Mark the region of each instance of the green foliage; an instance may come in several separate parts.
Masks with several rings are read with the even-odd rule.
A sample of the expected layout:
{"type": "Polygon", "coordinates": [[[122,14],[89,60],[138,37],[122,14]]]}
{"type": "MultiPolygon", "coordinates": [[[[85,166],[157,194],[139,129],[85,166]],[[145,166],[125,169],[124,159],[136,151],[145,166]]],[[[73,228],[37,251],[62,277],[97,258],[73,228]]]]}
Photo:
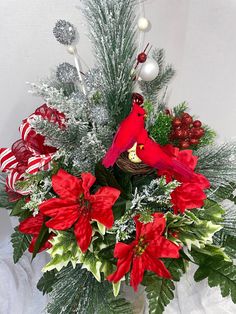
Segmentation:
{"type": "Polygon", "coordinates": [[[10,214],[12,216],[17,216],[21,218],[22,219],[28,218],[28,217],[32,215],[33,214],[28,212],[30,211],[24,209],[23,207],[25,206],[26,202],[26,197],[24,197],[22,198],[15,203],[14,204],[10,214]]]}
{"type": "Polygon", "coordinates": [[[113,187],[121,191],[121,196],[126,199],[131,199],[132,186],[131,183],[130,177],[129,175],[122,172],[117,168],[115,168],[114,173],[104,167],[101,162],[100,162],[96,164],[95,170],[95,174],[97,181],[98,184],[102,186],[108,186],[113,187]]]}
{"type": "Polygon", "coordinates": [[[226,199],[230,200],[235,203],[236,203],[236,195],[235,197],[234,192],[236,189],[236,183],[229,183],[229,184],[221,186],[215,189],[210,189],[208,192],[208,198],[219,203],[220,202],[224,201],[226,199]]]}
{"type": "MultiPolygon", "coordinates": [[[[125,300],[119,296],[116,299],[113,295],[111,284],[106,281],[101,283],[98,282],[91,273],[77,265],[74,269],[70,264],[59,272],[55,272],[55,280],[53,284],[53,290],[50,294],[50,302],[47,307],[47,313],[50,314],[95,314],[93,313],[102,314],[116,314],[120,313],[131,314],[132,312],[130,304],[125,300]]],[[[46,287],[46,282],[44,282],[44,287],[46,287]]]]}
{"type": "Polygon", "coordinates": [[[223,215],[225,214],[225,210],[223,209],[221,205],[214,201],[209,199],[207,199],[204,204],[204,207],[201,209],[197,209],[192,211],[199,219],[203,220],[207,220],[212,222],[221,224],[222,221],[223,223],[223,215]]]}
{"type": "Polygon", "coordinates": [[[21,258],[23,254],[28,248],[31,241],[31,236],[26,234],[21,233],[18,229],[18,227],[15,227],[14,232],[11,236],[11,240],[13,248],[13,257],[14,263],[17,263],[20,258],[21,258]]]}
{"type": "Polygon", "coordinates": [[[165,308],[171,301],[174,297],[174,292],[175,288],[174,281],[179,281],[186,268],[186,262],[181,258],[179,259],[165,259],[164,261],[167,268],[170,272],[172,276],[172,280],[159,277],[156,274],[148,272],[145,275],[142,283],[145,287],[146,292],[149,303],[149,314],[160,314],[164,312],[165,308]]]}
{"type": "Polygon", "coordinates": [[[155,104],[156,104],[158,99],[157,99],[161,91],[170,81],[173,77],[175,73],[175,72],[171,65],[165,65],[165,54],[163,49],[154,49],[152,55],[153,59],[156,60],[159,66],[159,73],[157,77],[157,78],[150,82],[141,81],[140,83],[140,87],[143,94],[146,99],[151,102],[155,104]]]}
{"type": "Polygon", "coordinates": [[[103,93],[108,110],[109,109],[111,119],[118,123],[129,113],[131,106],[131,96],[133,85],[133,80],[131,73],[135,60],[135,21],[133,8],[135,3],[135,0],[125,0],[121,1],[107,0],[83,0],[86,7],[84,11],[90,28],[90,35],[95,51],[97,64],[103,75],[101,76],[103,93]]]}
{"type": "MultiPolygon", "coordinates": [[[[55,269],[60,272],[63,267],[66,267],[70,264],[75,268],[77,264],[82,264],[84,268],[91,272],[98,281],[101,281],[101,273],[105,273],[105,276],[109,275],[113,270],[112,264],[107,260],[103,259],[102,254],[98,255],[103,248],[103,250],[112,244],[112,253],[114,248],[114,243],[110,241],[106,243],[105,235],[101,243],[98,232],[94,237],[90,249],[91,251],[88,250],[85,254],[82,253],[76,241],[74,233],[69,231],[56,231],[57,235],[50,241],[53,246],[48,251],[51,257],[50,262],[42,270],[47,272],[55,269]]],[[[96,231],[95,227],[93,231],[96,231]]],[[[99,227],[98,230],[99,233],[99,227]]]]}
{"type": "Polygon", "coordinates": [[[196,149],[200,149],[198,148],[206,146],[213,144],[216,138],[216,132],[207,125],[203,125],[204,130],[205,132],[203,136],[200,140],[199,146],[198,144],[196,147],[196,149]]]}
{"type": "Polygon", "coordinates": [[[38,236],[34,246],[34,250],[32,255],[32,259],[34,258],[46,242],[48,239],[50,234],[49,230],[46,226],[44,222],[41,228],[38,236]]]}
{"type": "Polygon", "coordinates": [[[0,208],[10,209],[12,208],[14,204],[9,201],[9,197],[7,191],[6,193],[5,180],[5,175],[1,174],[0,175],[0,208]]]}
{"type": "Polygon", "coordinates": [[[185,102],[183,102],[173,108],[173,110],[174,116],[179,117],[186,111],[188,110],[188,104],[185,102]]]}
{"type": "Polygon", "coordinates": [[[236,142],[228,142],[230,143],[225,143],[217,145],[213,145],[199,149],[197,153],[199,157],[196,171],[201,173],[206,176],[211,183],[212,189],[215,189],[222,186],[226,186],[232,183],[236,183],[236,164],[235,160],[236,150],[236,142]]]}
{"type": "Polygon", "coordinates": [[[177,240],[171,236],[176,231],[178,235],[178,239],[183,245],[187,245],[187,246],[190,251],[193,245],[198,247],[205,246],[207,242],[212,242],[212,238],[214,234],[222,228],[220,225],[215,223],[211,221],[203,220],[199,219],[193,212],[187,211],[183,216],[178,215],[174,215],[169,212],[165,215],[167,220],[166,227],[167,225],[167,235],[172,241],[177,240]]]}
{"type": "Polygon", "coordinates": [[[54,270],[49,271],[45,272],[39,281],[37,285],[38,290],[42,292],[43,294],[44,295],[49,293],[52,292],[53,288],[53,286],[57,280],[56,271],[54,270]]]}
{"type": "Polygon", "coordinates": [[[169,138],[172,126],[172,117],[169,115],[163,113],[159,113],[157,116],[156,120],[150,129],[150,135],[161,145],[165,145],[169,143],[169,138]]]}
{"type": "Polygon", "coordinates": [[[200,251],[192,251],[191,254],[196,262],[199,266],[199,267],[194,275],[194,279],[197,281],[200,281],[208,277],[208,283],[210,287],[220,286],[222,297],[230,296],[233,302],[236,303],[236,267],[233,262],[224,260],[223,256],[220,255],[210,256],[207,254],[200,251]]]}
{"type": "Polygon", "coordinates": [[[236,257],[236,237],[232,236],[233,235],[228,235],[224,233],[223,229],[222,229],[214,235],[213,240],[214,240],[214,244],[220,246],[224,248],[224,251],[230,258],[235,259],[236,257]]]}
{"type": "Polygon", "coordinates": [[[78,246],[74,233],[69,231],[57,231],[55,236],[49,241],[51,242],[53,246],[47,251],[50,255],[51,259],[48,264],[46,264],[42,270],[47,272],[52,270],[55,269],[59,271],[70,263],[72,263],[72,264],[74,268],[79,261],[79,257],[83,254],[78,246]]]}

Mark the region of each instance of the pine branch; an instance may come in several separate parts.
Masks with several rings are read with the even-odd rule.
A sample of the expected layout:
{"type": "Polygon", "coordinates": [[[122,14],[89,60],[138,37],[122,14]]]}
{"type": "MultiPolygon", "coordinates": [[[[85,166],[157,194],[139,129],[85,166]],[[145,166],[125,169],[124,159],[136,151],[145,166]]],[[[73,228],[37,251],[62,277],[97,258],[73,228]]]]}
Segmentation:
{"type": "MultiPolygon", "coordinates": [[[[59,272],[56,272],[55,277],[53,280],[53,290],[50,294],[51,300],[47,307],[47,314],[95,314],[93,313],[104,314],[132,313],[130,305],[128,302],[119,296],[116,298],[113,296],[112,287],[107,281],[100,283],[96,280],[90,272],[77,266],[74,270],[72,266],[67,266],[59,272]]],[[[48,276],[48,278],[44,277],[44,284],[41,280],[41,288],[48,290],[49,289],[52,276],[48,276]],[[50,282],[46,283],[47,279],[50,282]]]]}
{"type": "Polygon", "coordinates": [[[231,183],[236,183],[236,158],[235,160],[236,152],[236,145],[235,141],[230,143],[226,143],[218,145],[213,145],[202,148],[197,151],[199,158],[198,160],[197,171],[201,173],[206,176],[211,183],[212,188],[216,188],[227,185],[231,183]]]}
{"type": "Polygon", "coordinates": [[[188,104],[185,102],[183,102],[179,104],[175,106],[174,106],[173,110],[174,116],[179,117],[186,111],[188,110],[188,104]]]}
{"type": "Polygon", "coordinates": [[[85,6],[84,13],[87,19],[90,29],[90,37],[94,47],[98,66],[100,70],[103,74],[102,78],[103,92],[110,115],[118,123],[129,113],[131,106],[131,96],[133,84],[131,73],[135,60],[135,29],[134,25],[135,21],[133,6],[135,2],[134,0],[125,0],[121,1],[109,0],[84,0],[85,6]]]}
{"type": "Polygon", "coordinates": [[[150,82],[146,82],[142,81],[139,84],[143,94],[146,99],[147,100],[154,103],[155,104],[157,103],[158,97],[161,91],[170,81],[173,77],[175,73],[175,72],[171,65],[165,65],[165,57],[164,50],[162,49],[155,49],[152,54],[153,59],[157,61],[159,68],[159,73],[157,77],[157,78],[150,82]]]}
{"type": "Polygon", "coordinates": [[[31,240],[31,236],[26,234],[24,234],[18,231],[18,230],[17,226],[14,230],[16,231],[11,235],[11,240],[13,248],[13,257],[14,263],[17,263],[20,258],[21,258],[23,254],[29,246],[31,240]]]}

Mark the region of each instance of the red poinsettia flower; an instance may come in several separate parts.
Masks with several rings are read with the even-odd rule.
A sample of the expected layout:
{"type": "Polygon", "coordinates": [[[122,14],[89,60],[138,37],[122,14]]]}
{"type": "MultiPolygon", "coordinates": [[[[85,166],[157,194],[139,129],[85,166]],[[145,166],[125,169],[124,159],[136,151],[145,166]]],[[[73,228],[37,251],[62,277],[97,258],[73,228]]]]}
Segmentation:
{"type": "Polygon", "coordinates": [[[117,270],[112,274],[107,277],[108,280],[116,283],[127,273],[131,270],[130,283],[136,292],[138,286],[142,281],[145,269],[151,271],[157,274],[158,276],[166,278],[171,278],[171,275],[163,262],[159,258],[179,258],[179,251],[180,247],[168,240],[162,235],[165,229],[166,223],[163,213],[155,213],[153,216],[153,222],[145,224],[141,223],[138,219],[138,217],[135,218],[136,228],[136,237],[134,241],[129,244],[127,244],[120,242],[116,244],[114,252],[114,257],[118,258],[117,266],[117,270]]]}
{"type": "Polygon", "coordinates": [[[57,174],[52,177],[52,184],[54,191],[58,194],[60,198],[53,198],[42,203],[39,207],[42,214],[53,218],[46,222],[47,227],[57,230],[65,230],[73,226],[77,242],[82,252],[86,252],[90,244],[92,236],[92,229],[91,222],[95,220],[109,228],[111,228],[114,222],[112,207],[120,195],[120,191],[111,187],[102,187],[92,196],[89,191],[96,179],[91,173],[83,173],[80,178],[73,176],[61,169],[57,174]]]}
{"type": "MultiPolygon", "coordinates": [[[[33,237],[30,244],[29,249],[28,247],[29,252],[33,253],[34,251],[35,244],[39,235],[41,229],[45,220],[45,217],[40,213],[33,217],[33,216],[28,218],[21,222],[18,228],[18,230],[22,233],[32,235],[33,237]]],[[[48,238],[48,239],[44,244],[40,249],[39,252],[44,251],[42,250],[48,249],[52,246],[50,242],[48,240],[50,240],[53,236],[53,234],[51,233],[48,238]]]]}
{"type": "MultiPolygon", "coordinates": [[[[210,184],[206,177],[201,174],[196,173],[192,176],[191,180],[187,181],[186,178],[181,177],[181,175],[169,170],[160,171],[158,171],[158,175],[164,175],[168,183],[174,179],[182,183],[181,185],[174,190],[171,194],[171,200],[173,204],[174,213],[177,214],[179,212],[183,213],[187,209],[199,208],[203,206],[206,195],[203,190],[210,188],[210,184]]],[[[189,167],[190,169],[194,170],[197,164],[198,158],[192,154],[192,150],[181,150],[171,145],[165,145],[164,149],[166,153],[189,167]]]]}

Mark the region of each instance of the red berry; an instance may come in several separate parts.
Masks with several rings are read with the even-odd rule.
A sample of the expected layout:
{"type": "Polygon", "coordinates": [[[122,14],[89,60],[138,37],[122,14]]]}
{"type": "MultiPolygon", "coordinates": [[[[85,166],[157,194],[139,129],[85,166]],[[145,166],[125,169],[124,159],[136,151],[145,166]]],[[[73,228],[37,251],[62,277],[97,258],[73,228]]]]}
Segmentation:
{"type": "Polygon", "coordinates": [[[204,134],[204,132],[205,132],[203,128],[192,128],[191,133],[191,138],[195,138],[197,139],[201,138],[204,134]]]}
{"type": "Polygon", "coordinates": [[[172,231],[172,236],[177,239],[179,238],[179,232],[175,231],[173,233],[172,231]]]}
{"type": "Polygon", "coordinates": [[[144,99],[142,95],[138,93],[133,93],[132,96],[132,103],[135,103],[139,105],[142,105],[144,101],[144,99]]]}
{"type": "Polygon", "coordinates": [[[181,147],[179,148],[185,149],[189,147],[190,145],[189,141],[181,141],[179,145],[181,147]]]}
{"type": "Polygon", "coordinates": [[[174,118],[172,121],[173,128],[174,127],[179,127],[182,123],[180,119],[178,118],[174,118]]]}
{"type": "Polygon", "coordinates": [[[193,123],[193,127],[200,128],[202,124],[200,120],[195,120],[193,123]]]}
{"type": "Polygon", "coordinates": [[[191,116],[184,116],[186,117],[182,117],[182,123],[186,125],[188,125],[192,124],[193,120],[191,116]]]}
{"type": "Polygon", "coordinates": [[[205,134],[205,130],[203,128],[199,128],[200,131],[199,131],[201,135],[200,137],[201,137],[205,134]]]}
{"type": "Polygon", "coordinates": [[[137,58],[137,61],[140,63],[144,63],[147,59],[147,54],[144,52],[143,52],[139,54],[137,58]]]}
{"type": "Polygon", "coordinates": [[[195,138],[191,138],[190,140],[190,144],[193,145],[198,145],[199,144],[199,140],[195,138]]]}
{"type": "Polygon", "coordinates": [[[182,138],[184,139],[188,138],[189,134],[188,130],[186,129],[182,129],[182,138]]]}
{"type": "Polygon", "coordinates": [[[183,112],[181,116],[182,119],[186,118],[191,117],[190,114],[189,114],[185,112],[183,112]]]}
{"type": "Polygon", "coordinates": [[[169,109],[165,109],[165,114],[167,115],[171,115],[171,110],[169,109]]]}
{"type": "Polygon", "coordinates": [[[175,129],[174,136],[174,137],[179,139],[183,137],[183,131],[181,129],[177,129],[176,131],[175,129]]]}

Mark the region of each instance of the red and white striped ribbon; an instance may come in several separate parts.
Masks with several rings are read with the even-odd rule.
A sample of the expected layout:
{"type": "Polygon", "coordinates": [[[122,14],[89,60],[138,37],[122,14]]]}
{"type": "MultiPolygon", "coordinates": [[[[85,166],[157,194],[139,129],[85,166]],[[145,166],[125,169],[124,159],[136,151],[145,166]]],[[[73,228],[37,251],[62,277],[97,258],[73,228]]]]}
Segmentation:
{"type": "Polygon", "coordinates": [[[30,190],[26,191],[24,191],[17,189],[16,185],[17,181],[18,181],[24,177],[24,174],[20,174],[15,170],[11,170],[6,179],[6,186],[11,190],[22,195],[26,195],[30,194],[30,190]]]}
{"type": "Polygon", "coordinates": [[[0,149],[0,171],[5,172],[9,170],[14,169],[17,165],[18,163],[16,159],[11,150],[12,149],[7,148],[4,148],[0,149]]]}

